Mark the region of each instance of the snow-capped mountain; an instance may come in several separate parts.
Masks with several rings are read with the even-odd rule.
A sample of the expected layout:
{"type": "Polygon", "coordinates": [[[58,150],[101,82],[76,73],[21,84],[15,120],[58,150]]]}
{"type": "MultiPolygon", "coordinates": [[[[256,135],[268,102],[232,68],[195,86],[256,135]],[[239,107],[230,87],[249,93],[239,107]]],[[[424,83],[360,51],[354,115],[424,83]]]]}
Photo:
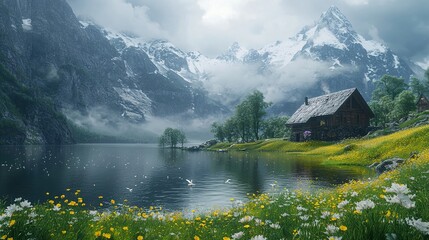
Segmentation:
{"type": "Polygon", "coordinates": [[[305,27],[293,37],[270,44],[258,49],[247,49],[234,42],[226,51],[215,58],[209,58],[197,52],[185,53],[166,40],[158,40],[141,44],[141,48],[162,72],[171,71],[178,75],[190,83],[202,85],[211,95],[219,100],[230,99],[234,104],[234,95],[238,99],[248,91],[256,88],[263,92],[267,99],[286,109],[281,111],[292,112],[297,102],[301,102],[304,96],[313,96],[352,87],[358,87],[365,97],[369,99],[374,86],[373,82],[379,79],[385,74],[401,77],[408,80],[414,72],[405,61],[382,43],[372,40],[367,40],[356,32],[350,22],[340,11],[337,7],[331,6],[313,25],[305,27]],[[245,78],[244,83],[236,78],[245,78]],[[233,82],[241,82],[239,86],[233,82]]]}
{"type": "MultiPolygon", "coordinates": [[[[0,43],[0,66],[12,74],[18,83],[34,91],[37,98],[52,100],[56,108],[67,114],[87,117],[91,122],[106,122],[108,126],[115,126],[123,120],[140,124],[151,117],[179,116],[200,117],[229,112],[224,105],[231,107],[245,95],[255,89],[262,91],[268,101],[274,102],[274,111],[292,113],[306,96],[313,96],[350,87],[357,87],[368,99],[373,87],[373,82],[386,73],[408,79],[413,72],[405,61],[381,43],[365,39],[353,30],[352,25],[336,7],[329,8],[314,25],[303,28],[296,36],[269,44],[259,49],[247,49],[236,43],[217,57],[209,58],[198,52],[184,52],[166,40],[144,41],[138,37],[112,31],[88,22],[79,21],[65,0],[41,0],[32,5],[32,0],[15,1],[0,1],[0,8],[5,10],[0,16],[0,30],[3,39],[0,43]],[[96,113],[96,117],[88,115],[96,113]]],[[[29,119],[23,130],[38,134],[26,134],[27,139],[42,134],[43,126],[31,124],[29,119]]],[[[1,104],[0,120],[4,118],[16,122],[19,117],[12,118],[13,109],[1,104]]],[[[57,130],[67,140],[69,133],[59,120],[57,130]]]]}

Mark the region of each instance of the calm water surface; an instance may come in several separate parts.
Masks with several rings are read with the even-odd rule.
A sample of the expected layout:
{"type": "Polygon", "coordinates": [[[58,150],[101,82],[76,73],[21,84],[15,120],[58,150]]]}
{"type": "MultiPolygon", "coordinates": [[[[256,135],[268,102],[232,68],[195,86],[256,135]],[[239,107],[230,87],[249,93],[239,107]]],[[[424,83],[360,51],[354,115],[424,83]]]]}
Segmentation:
{"type": "Polygon", "coordinates": [[[66,193],[66,188],[80,189],[84,200],[90,205],[97,206],[100,202],[114,199],[119,203],[127,198],[129,204],[142,207],[159,206],[172,210],[195,209],[202,209],[231,206],[230,198],[245,200],[248,193],[279,191],[285,188],[291,189],[302,188],[310,190],[334,186],[355,179],[370,177],[374,174],[364,168],[323,166],[316,160],[304,160],[281,153],[260,153],[238,152],[228,153],[206,152],[191,152],[159,149],[156,145],[128,144],[90,144],[86,145],[54,146],[12,146],[0,147],[0,196],[10,201],[17,197],[22,197],[33,202],[43,202],[49,198],[44,193],[49,192],[51,196],[66,193]],[[196,186],[190,187],[185,179],[192,179],[196,186]],[[104,196],[103,200],[97,199],[100,195],[104,196]],[[224,182],[230,178],[229,184],[224,182]]]}

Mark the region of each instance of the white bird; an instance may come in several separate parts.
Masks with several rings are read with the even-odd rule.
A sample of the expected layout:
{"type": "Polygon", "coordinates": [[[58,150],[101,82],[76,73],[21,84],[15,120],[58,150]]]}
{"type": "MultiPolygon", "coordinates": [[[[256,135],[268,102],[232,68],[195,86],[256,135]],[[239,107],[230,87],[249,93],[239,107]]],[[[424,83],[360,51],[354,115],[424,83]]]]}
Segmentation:
{"type": "Polygon", "coordinates": [[[133,190],[133,189],[126,187],[126,189],[130,192],[134,191],[133,190]]]}
{"type": "Polygon", "coordinates": [[[270,184],[273,189],[277,184],[275,183],[271,183],[273,184],[270,184]]]}
{"type": "Polygon", "coordinates": [[[231,182],[230,183],[231,179],[228,179],[224,182],[230,184],[231,182]]]}
{"type": "Polygon", "coordinates": [[[187,183],[188,181],[188,186],[194,186],[195,184],[194,185],[193,180],[190,180],[186,179],[187,183]]]}

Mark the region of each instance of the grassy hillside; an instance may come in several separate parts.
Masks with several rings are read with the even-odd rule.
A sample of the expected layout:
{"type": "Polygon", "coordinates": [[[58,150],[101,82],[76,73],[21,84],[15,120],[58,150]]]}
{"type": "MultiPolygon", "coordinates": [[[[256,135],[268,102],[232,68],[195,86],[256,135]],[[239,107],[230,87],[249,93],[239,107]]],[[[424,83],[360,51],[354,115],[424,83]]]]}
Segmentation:
{"type": "Polygon", "coordinates": [[[429,148],[429,125],[399,131],[389,135],[368,139],[351,139],[342,141],[338,143],[318,142],[290,142],[285,140],[277,139],[255,142],[256,143],[236,144],[233,145],[224,143],[213,146],[210,150],[226,149],[233,151],[243,150],[260,151],[279,151],[287,153],[294,152],[294,154],[299,154],[303,156],[319,156],[325,160],[324,164],[339,164],[362,165],[368,165],[375,162],[378,162],[384,159],[397,156],[398,157],[407,158],[411,152],[418,151],[420,152],[429,148]]]}

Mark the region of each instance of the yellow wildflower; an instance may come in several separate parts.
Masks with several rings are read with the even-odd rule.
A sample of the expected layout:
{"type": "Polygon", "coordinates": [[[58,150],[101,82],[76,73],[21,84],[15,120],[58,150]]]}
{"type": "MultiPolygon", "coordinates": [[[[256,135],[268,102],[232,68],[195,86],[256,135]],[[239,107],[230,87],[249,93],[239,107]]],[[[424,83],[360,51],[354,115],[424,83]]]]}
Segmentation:
{"type": "Polygon", "coordinates": [[[260,207],[261,209],[265,209],[263,208],[266,206],[262,205],[260,207]]]}
{"type": "Polygon", "coordinates": [[[83,202],[83,198],[78,198],[78,203],[82,203],[83,202]]]}
{"type": "Polygon", "coordinates": [[[137,240],[144,240],[144,237],[140,235],[137,237],[137,240]]]}
{"type": "Polygon", "coordinates": [[[63,195],[60,196],[61,199],[64,199],[65,197],[64,193],[63,195]]]}
{"type": "Polygon", "coordinates": [[[126,226],[125,225],[122,229],[125,231],[128,231],[130,229],[126,226]]]}
{"type": "Polygon", "coordinates": [[[347,227],[343,225],[342,225],[338,228],[342,231],[347,231],[347,227]]]}
{"type": "Polygon", "coordinates": [[[247,224],[243,226],[245,227],[243,228],[249,228],[251,226],[247,224]]]}
{"type": "Polygon", "coordinates": [[[200,240],[200,238],[198,236],[194,236],[194,240],[200,240]]]}
{"type": "Polygon", "coordinates": [[[64,230],[60,233],[65,234],[67,233],[66,230],[64,230]]]}
{"type": "Polygon", "coordinates": [[[223,240],[230,240],[230,238],[228,237],[223,237],[223,240]]]}
{"type": "Polygon", "coordinates": [[[11,220],[9,224],[9,227],[12,227],[16,222],[16,220],[11,220]]]}
{"type": "Polygon", "coordinates": [[[101,231],[97,231],[94,233],[95,237],[100,237],[101,235],[101,231]]]}
{"type": "Polygon", "coordinates": [[[70,211],[69,213],[70,215],[74,215],[76,213],[74,211],[70,211]]]}
{"type": "Polygon", "coordinates": [[[114,228],[112,226],[110,229],[111,232],[114,232],[114,228]]]}
{"type": "Polygon", "coordinates": [[[46,192],[46,195],[50,195],[50,193],[48,192],[46,192]]]}
{"type": "Polygon", "coordinates": [[[115,200],[111,199],[113,200],[110,200],[110,202],[113,206],[115,204],[115,200]]]}
{"type": "Polygon", "coordinates": [[[49,200],[48,203],[50,204],[54,204],[54,201],[53,200],[49,200]]]}
{"type": "Polygon", "coordinates": [[[102,196],[98,196],[99,199],[102,199],[104,197],[102,196]]]}
{"type": "Polygon", "coordinates": [[[390,210],[388,210],[385,215],[388,219],[391,215],[391,214],[390,210]]]}
{"type": "Polygon", "coordinates": [[[102,236],[107,239],[110,239],[111,238],[111,234],[109,233],[103,233],[102,236]]]}
{"type": "Polygon", "coordinates": [[[0,239],[3,240],[7,239],[7,235],[3,235],[0,239]]]}

